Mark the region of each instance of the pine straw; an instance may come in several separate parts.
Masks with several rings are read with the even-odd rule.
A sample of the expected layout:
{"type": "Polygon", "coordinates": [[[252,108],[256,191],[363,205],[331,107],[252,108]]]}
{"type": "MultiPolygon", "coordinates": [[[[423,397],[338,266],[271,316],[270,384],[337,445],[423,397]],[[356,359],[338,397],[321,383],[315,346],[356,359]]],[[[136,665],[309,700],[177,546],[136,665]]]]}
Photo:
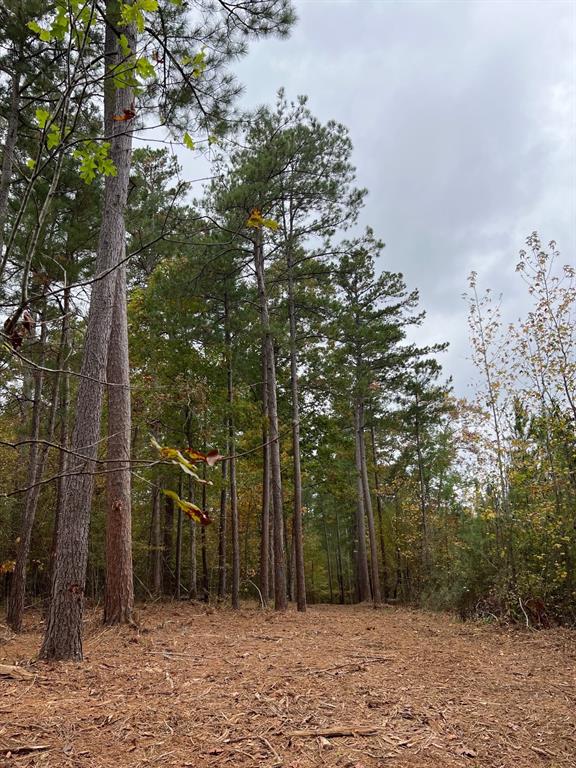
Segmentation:
{"type": "Polygon", "coordinates": [[[365,768],[380,766],[431,768],[466,766],[479,768],[576,767],[576,634],[565,629],[537,632],[505,631],[478,624],[462,624],[446,616],[393,608],[375,611],[365,607],[312,607],[306,615],[264,613],[257,610],[210,610],[181,603],[140,609],[140,629],[102,629],[94,612],[87,621],[84,664],[49,664],[29,661],[38,647],[41,627],[37,616],[24,635],[14,638],[0,625],[0,663],[22,664],[35,674],[34,679],[0,679],[0,766],[43,766],[47,768],[120,768],[233,766],[303,768],[314,766],[365,768]]]}

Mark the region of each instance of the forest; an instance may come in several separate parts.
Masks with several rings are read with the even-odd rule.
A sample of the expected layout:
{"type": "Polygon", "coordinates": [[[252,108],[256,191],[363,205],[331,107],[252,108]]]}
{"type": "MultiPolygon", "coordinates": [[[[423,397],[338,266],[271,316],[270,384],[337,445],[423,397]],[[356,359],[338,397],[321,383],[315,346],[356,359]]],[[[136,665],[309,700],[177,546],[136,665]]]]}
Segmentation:
{"type": "MultiPolygon", "coordinates": [[[[331,632],[347,637],[337,653],[364,648],[343,670],[383,663],[362,637],[378,627],[385,655],[392,637],[400,645],[419,642],[401,634],[450,632],[455,654],[512,654],[525,630],[551,631],[557,652],[576,659],[570,628],[576,626],[576,274],[573,259],[533,230],[512,254],[524,311],[513,323],[503,316],[498,285],[486,285],[475,271],[461,288],[468,313],[469,355],[477,372],[470,397],[458,396],[442,363],[447,343],[421,344],[427,321],[417,286],[387,267],[386,231],[365,224],[366,191],[358,182],[347,126],[315,117],[305,95],[288,94],[279,82],[276,102],[243,110],[235,65],[257,39],[297,34],[297,17],[289,0],[55,0],[6,0],[0,9],[0,292],[2,341],[0,379],[0,588],[6,616],[1,620],[0,669],[18,696],[30,677],[21,659],[94,663],[100,636],[109,644],[106,659],[138,668],[146,620],[167,634],[162,659],[177,662],[176,639],[187,629],[196,664],[216,650],[194,631],[224,632],[222,648],[249,625],[252,641],[274,631],[292,633],[291,670],[303,659],[324,664],[313,673],[330,679],[331,632]],[[202,180],[185,177],[180,152],[196,159],[202,180]],[[330,622],[327,638],[313,638],[315,622],[330,622]]],[[[0,753],[29,765],[216,765],[228,747],[247,736],[210,743],[201,727],[202,760],[186,762],[165,745],[139,762],[114,754],[65,751],[56,759],[42,741],[2,747],[0,753]]],[[[233,765],[383,765],[387,754],[363,747],[356,758],[333,752],[315,763],[311,751],[283,764],[274,731],[261,730],[252,749],[230,758],[233,765]]],[[[340,738],[380,734],[359,710],[347,728],[323,727],[300,712],[290,739],[314,737],[325,752],[340,738]]],[[[527,755],[557,766],[570,765],[569,718],[558,698],[554,741],[528,741],[527,755]]],[[[458,731],[450,758],[412,757],[395,765],[498,765],[495,736],[483,763],[458,731]]],[[[398,723],[415,730],[388,741],[389,756],[436,744],[416,730],[415,703],[394,710],[398,723]]],[[[531,665],[529,652],[546,654],[544,633],[533,633],[522,676],[531,665]]],[[[212,676],[225,695],[230,669],[217,660],[212,676]]],[[[362,701],[377,714],[382,701],[366,688],[362,701]]],[[[50,666],[44,674],[46,693],[61,680],[50,666]]],[[[567,701],[576,694],[569,674],[562,689],[567,701]]],[[[83,686],[81,665],[65,684],[83,686]]],[[[211,707],[210,696],[187,706],[211,707]]]]}

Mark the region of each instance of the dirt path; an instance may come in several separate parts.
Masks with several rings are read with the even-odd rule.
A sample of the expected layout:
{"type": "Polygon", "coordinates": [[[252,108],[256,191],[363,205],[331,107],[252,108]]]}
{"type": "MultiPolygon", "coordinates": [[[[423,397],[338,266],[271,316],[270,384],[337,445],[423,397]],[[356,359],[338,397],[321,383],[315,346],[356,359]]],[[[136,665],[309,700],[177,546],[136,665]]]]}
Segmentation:
{"type": "MultiPolygon", "coordinates": [[[[61,665],[32,664],[33,679],[0,679],[0,766],[30,766],[96,768],[243,766],[306,768],[313,766],[372,768],[379,766],[437,768],[460,766],[479,768],[576,768],[576,633],[564,629],[535,633],[499,630],[476,624],[462,624],[445,616],[392,608],[314,607],[304,617],[293,612],[281,616],[252,610],[205,612],[202,608],[180,605],[142,608],[140,630],[102,630],[93,616],[87,624],[86,663],[61,665]],[[26,753],[27,747],[47,748],[26,753]]],[[[40,644],[37,625],[22,637],[0,640],[0,663],[28,663],[40,644]]]]}

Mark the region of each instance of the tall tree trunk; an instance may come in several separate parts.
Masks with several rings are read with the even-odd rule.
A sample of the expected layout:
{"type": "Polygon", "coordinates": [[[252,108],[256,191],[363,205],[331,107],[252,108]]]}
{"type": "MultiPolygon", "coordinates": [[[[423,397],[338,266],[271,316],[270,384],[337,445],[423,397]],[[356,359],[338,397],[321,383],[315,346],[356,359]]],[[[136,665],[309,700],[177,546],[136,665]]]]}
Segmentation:
{"type": "MultiPolygon", "coordinates": [[[[177,518],[176,541],[176,552],[175,575],[175,598],[180,601],[181,595],[181,582],[182,560],[182,542],[183,516],[182,509],[178,506],[177,518]]],[[[181,499],[183,495],[183,479],[181,474],[179,481],[179,489],[178,494],[181,499]]]]}
{"type": "Polygon", "coordinates": [[[126,289],[126,270],[123,264],[115,271],[116,285],[111,336],[108,351],[107,373],[108,389],[108,470],[115,470],[107,475],[106,554],[106,573],[104,607],[104,624],[131,623],[134,603],[132,551],[131,478],[130,465],[131,443],[131,408],[126,289]]]}
{"type": "Polygon", "coordinates": [[[260,588],[264,604],[267,605],[270,598],[270,473],[270,447],[268,441],[267,374],[267,367],[265,363],[265,352],[263,347],[262,354],[263,386],[262,396],[263,406],[263,429],[262,433],[263,451],[262,496],[261,530],[260,547],[260,588]]]}
{"type": "Polygon", "coordinates": [[[2,161],[0,172],[0,261],[2,265],[1,275],[3,271],[4,230],[8,211],[8,198],[13,169],[15,148],[17,143],[20,111],[20,84],[21,74],[17,70],[11,77],[10,101],[7,119],[6,135],[3,148],[2,161]]]}
{"type": "MultiPolygon", "coordinates": [[[[208,565],[207,550],[206,527],[201,525],[201,549],[202,571],[202,600],[208,604],[210,595],[209,586],[209,578],[208,565]]],[[[206,511],[207,499],[207,488],[206,484],[202,484],[202,509],[206,511]]],[[[206,479],[206,465],[203,463],[203,479],[206,479]]],[[[204,451],[206,450],[206,446],[204,444],[204,451]]]]}
{"type": "Polygon", "coordinates": [[[336,504],[335,511],[336,532],[337,556],[337,570],[341,604],[345,604],[344,572],[343,567],[341,545],[340,529],[339,520],[338,508],[336,504]]]}
{"type": "Polygon", "coordinates": [[[270,441],[270,453],[272,484],[272,497],[274,516],[274,584],[275,610],[285,610],[287,606],[283,513],[281,467],[278,414],[277,407],[277,389],[275,359],[273,340],[271,330],[264,272],[264,261],[261,231],[255,243],[255,266],[257,278],[261,318],[264,340],[265,358],[267,369],[267,391],[270,441]]]}
{"type": "MultiPolygon", "coordinates": [[[[190,529],[190,569],[189,592],[189,597],[193,600],[197,599],[197,577],[196,534],[197,530],[196,523],[192,520],[190,520],[189,531],[190,529]]],[[[188,498],[193,504],[195,501],[195,496],[194,492],[193,479],[189,475],[188,480],[188,498]]]]}
{"type": "Polygon", "coordinates": [[[329,543],[326,520],[324,513],[322,511],[322,519],[326,557],[327,570],[328,580],[330,599],[330,603],[333,603],[333,592],[332,573],[330,551],[329,543]]]}
{"type": "MultiPolygon", "coordinates": [[[[226,460],[221,463],[221,481],[222,483],[220,495],[218,555],[218,600],[224,600],[226,593],[226,576],[227,564],[226,560],[227,552],[227,472],[228,468],[226,460]]],[[[226,454],[228,451],[228,446],[226,446],[226,454]]]]}
{"type": "MultiPolygon", "coordinates": [[[[33,371],[34,390],[33,399],[29,454],[26,482],[28,489],[25,496],[19,533],[15,568],[11,578],[9,598],[6,617],[8,625],[17,633],[21,630],[25,599],[27,569],[32,533],[41,486],[35,485],[40,478],[46,454],[46,447],[40,447],[39,443],[42,412],[42,398],[44,382],[44,374],[41,368],[33,371]]],[[[41,322],[39,366],[43,366],[45,361],[47,327],[44,313],[40,316],[41,322]]],[[[58,402],[55,392],[54,403],[58,402]]]]}
{"type": "Polygon", "coordinates": [[[152,543],[152,591],[155,596],[160,596],[162,593],[162,557],[163,553],[162,532],[161,509],[160,489],[156,483],[152,490],[152,543]]]}
{"type": "Polygon", "coordinates": [[[421,534],[422,538],[421,547],[421,562],[424,579],[429,575],[430,567],[430,552],[427,491],[425,479],[424,463],[422,453],[419,411],[420,404],[416,393],[415,398],[415,434],[419,481],[419,493],[421,524],[421,534]]]}
{"type": "Polygon", "coordinates": [[[240,552],[238,506],[236,468],[236,461],[235,457],[236,447],[234,412],[233,361],[232,339],[230,327],[230,320],[228,292],[225,292],[225,300],[224,304],[225,314],[225,339],[227,363],[228,447],[230,454],[230,495],[231,517],[232,551],[232,609],[240,609],[240,552]]]}
{"type": "Polygon", "coordinates": [[[365,510],[367,515],[370,550],[370,558],[372,589],[373,601],[375,607],[381,605],[381,595],[379,571],[377,544],[373,511],[371,494],[369,484],[367,466],[364,427],[364,402],[360,399],[360,439],[359,443],[361,452],[361,471],[365,510]]]}
{"type": "Polygon", "coordinates": [[[297,330],[292,258],[289,248],[288,265],[288,286],[289,308],[291,388],[292,406],[292,436],[294,485],[293,534],[293,541],[297,606],[299,611],[306,611],[306,593],[303,544],[301,462],[300,449],[300,422],[298,380],[297,330]]]}
{"type": "Polygon", "coordinates": [[[388,589],[387,584],[386,555],[383,522],[383,515],[382,500],[380,492],[380,478],[378,470],[378,466],[375,433],[374,425],[371,428],[371,440],[372,454],[374,469],[374,478],[376,495],[378,522],[380,551],[382,564],[383,586],[383,593],[386,598],[388,589]]]}
{"type": "Polygon", "coordinates": [[[173,544],[174,510],[174,502],[172,498],[165,496],[164,514],[163,537],[162,585],[164,594],[168,594],[173,596],[173,590],[174,584],[172,568],[171,568],[173,544]]]}
{"type": "MultiPolygon", "coordinates": [[[[53,535],[50,573],[53,573],[53,562],[56,545],[59,519],[64,497],[67,467],[69,462],[69,454],[65,451],[61,451],[59,459],[55,518],[53,528],[53,535]]],[[[62,448],[67,448],[69,443],[70,375],[62,372],[62,389],[60,397],[60,431],[59,440],[62,448]]],[[[70,349],[70,322],[69,318],[70,306],[70,287],[65,287],[63,297],[63,305],[62,344],[63,354],[61,366],[65,371],[68,367],[67,363],[70,349]]]]}
{"type": "Polygon", "coordinates": [[[365,500],[363,480],[362,449],[363,435],[361,405],[360,400],[356,398],[354,406],[355,457],[357,489],[357,501],[355,523],[355,552],[357,587],[358,598],[361,603],[370,600],[371,596],[370,583],[368,567],[366,543],[365,516],[365,500]]]}
{"type": "MultiPolygon", "coordinates": [[[[70,449],[84,458],[76,463],[81,474],[68,477],[60,517],[50,601],[44,641],[39,655],[46,659],[82,659],[82,632],[84,593],[88,555],[88,539],[95,464],[100,433],[104,382],[106,374],[109,341],[113,318],[115,275],[111,274],[93,283],[76,409],[76,416],[70,449]]],[[[131,88],[115,89],[110,77],[105,84],[105,134],[111,137],[110,155],[117,171],[116,176],[106,176],[102,221],[96,266],[97,274],[117,266],[125,248],[125,228],[124,213],[126,204],[131,162],[132,135],[124,123],[115,122],[112,117],[131,107],[133,96],[131,88]]],[[[106,8],[108,20],[105,39],[105,62],[108,73],[119,62],[121,54],[115,29],[119,20],[119,3],[115,0],[108,0],[106,8]]],[[[124,27],[130,48],[135,48],[134,28],[124,27]]]]}

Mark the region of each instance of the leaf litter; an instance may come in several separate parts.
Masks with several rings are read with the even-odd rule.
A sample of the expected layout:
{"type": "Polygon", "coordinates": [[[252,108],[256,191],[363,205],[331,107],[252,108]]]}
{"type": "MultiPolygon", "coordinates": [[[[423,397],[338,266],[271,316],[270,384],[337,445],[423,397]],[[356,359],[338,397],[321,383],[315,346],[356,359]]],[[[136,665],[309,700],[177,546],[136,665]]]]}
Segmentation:
{"type": "Polygon", "coordinates": [[[450,768],[458,766],[474,768],[573,768],[576,764],[576,633],[563,629],[529,632],[471,623],[463,624],[449,616],[399,608],[312,606],[306,614],[262,612],[255,607],[236,612],[183,603],[141,606],[138,628],[102,628],[95,610],[87,615],[84,663],[50,664],[34,660],[43,627],[38,616],[28,615],[25,633],[16,637],[0,626],[0,661],[6,673],[0,677],[0,766],[59,768],[237,767],[332,768],[450,768]]]}

